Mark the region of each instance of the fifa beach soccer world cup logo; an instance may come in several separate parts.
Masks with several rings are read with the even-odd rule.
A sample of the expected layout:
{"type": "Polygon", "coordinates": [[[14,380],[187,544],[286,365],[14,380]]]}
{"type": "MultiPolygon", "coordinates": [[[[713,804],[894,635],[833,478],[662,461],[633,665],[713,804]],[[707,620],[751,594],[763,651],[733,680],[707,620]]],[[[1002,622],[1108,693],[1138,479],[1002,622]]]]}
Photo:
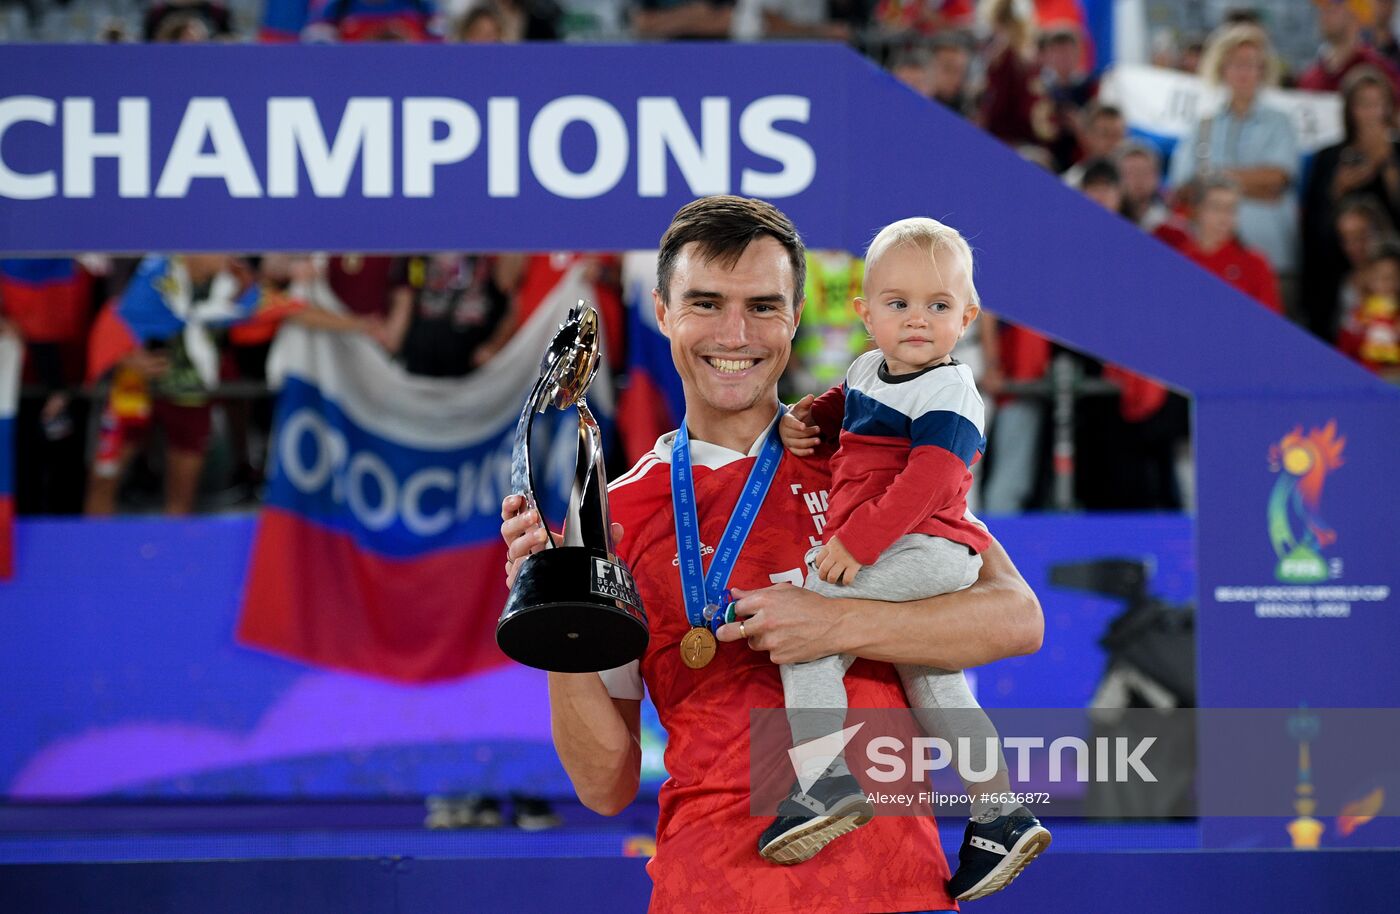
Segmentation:
{"type": "Polygon", "coordinates": [[[1322,552],[1336,541],[1336,533],[1323,522],[1318,514],[1324,480],[1328,473],[1342,465],[1342,454],[1346,439],[1336,435],[1336,424],[1334,419],[1321,429],[1314,428],[1305,436],[1300,425],[1270,447],[1270,469],[1279,476],[1269,498],[1268,513],[1269,533],[1278,561],[1275,573],[1278,580],[1287,583],[1315,583],[1329,578],[1328,564],[1322,552]]]}

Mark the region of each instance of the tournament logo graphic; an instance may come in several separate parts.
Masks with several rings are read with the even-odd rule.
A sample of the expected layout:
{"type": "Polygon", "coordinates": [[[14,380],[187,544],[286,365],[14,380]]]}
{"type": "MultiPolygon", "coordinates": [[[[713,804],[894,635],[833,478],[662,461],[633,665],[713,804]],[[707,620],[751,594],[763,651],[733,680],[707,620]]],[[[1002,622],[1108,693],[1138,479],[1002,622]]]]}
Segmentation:
{"type": "Polygon", "coordinates": [[[1313,583],[1328,580],[1329,565],[1322,552],[1336,541],[1337,535],[1318,515],[1323,483],[1328,473],[1342,465],[1342,455],[1346,439],[1336,435],[1336,422],[1332,419],[1323,429],[1314,428],[1305,436],[1300,425],[1269,448],[1270,469],[1279,475],[1269,498],[1268,519],[1270,539],[1279,561],[1275,571],[1276,578],[1283,583],[1313,583]]]}

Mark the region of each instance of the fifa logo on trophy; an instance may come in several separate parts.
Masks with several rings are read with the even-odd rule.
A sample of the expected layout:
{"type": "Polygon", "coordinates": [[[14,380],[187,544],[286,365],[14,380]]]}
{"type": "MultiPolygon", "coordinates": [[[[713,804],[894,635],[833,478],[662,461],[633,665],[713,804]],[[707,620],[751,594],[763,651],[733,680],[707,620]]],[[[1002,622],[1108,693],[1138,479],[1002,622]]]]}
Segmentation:
{"type": "Polygon", "coordinates": [[[648,642],[647,622],[631,573],[613,551],[600,430],[584,398],[599,366],[599,315],[581,300],[558,330],[541,363],[540,375],[521,413],[514,438],[511,473],[513,490],[526,498],[529,508],[537,508],[530,464],[530,437],[533,418],[551,405],[558,409],[576,407],[579,415],[577,455],[561,543],[550,540],[545,549],[524,559],[497,627],[497,641],[503,652],[521,664],[557,672],[587,672],[611,669],[641,657],[648,642]]]}

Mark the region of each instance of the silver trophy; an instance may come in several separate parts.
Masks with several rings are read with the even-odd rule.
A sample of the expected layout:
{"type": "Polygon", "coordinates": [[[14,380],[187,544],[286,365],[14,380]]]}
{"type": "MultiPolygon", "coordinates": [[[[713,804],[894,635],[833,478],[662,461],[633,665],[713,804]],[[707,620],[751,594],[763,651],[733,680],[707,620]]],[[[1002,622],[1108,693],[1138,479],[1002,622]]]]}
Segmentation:
{"type": "Polygon", "coordinates": [[[541,362],[540,376],[523,409],[516,429],[512,458],[512,489],[526,498],[528,509],[538,509],[530,463],[531,430],[534,417],[552,406],[558,409],[576,407],[579,415],[577,459],[560,544],[551,539],[545,549],[523,560],[497,627],[497,641],[504,653],[522,664],[555,672],[588,672],[616,668],[641,657],[648,643],[647,621],[629,568],[614,554],[600,430],[584,399],[599,366],[599,314],[581,300],[558,330],[541,362]]]}

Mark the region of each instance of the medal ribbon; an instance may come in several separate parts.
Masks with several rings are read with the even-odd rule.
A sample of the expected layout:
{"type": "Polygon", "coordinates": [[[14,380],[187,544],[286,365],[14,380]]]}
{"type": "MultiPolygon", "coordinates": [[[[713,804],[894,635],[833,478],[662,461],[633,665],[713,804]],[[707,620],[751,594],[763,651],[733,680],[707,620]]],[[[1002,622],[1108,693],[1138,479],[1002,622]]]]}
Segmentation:
{"type": "Polygon", "coordinates": [[[783,450],[776,420],[770,428],[712,558],[708,572],[702,575],[703,566],[688,432],[683,421],[673,444],[671,458],[671,480],[680,576],[687,615],[692,627],[706,627],[710,620],[705,615],[706,606],[718,606],[741,549],[747,539],[779,466],[783,450]]]}

